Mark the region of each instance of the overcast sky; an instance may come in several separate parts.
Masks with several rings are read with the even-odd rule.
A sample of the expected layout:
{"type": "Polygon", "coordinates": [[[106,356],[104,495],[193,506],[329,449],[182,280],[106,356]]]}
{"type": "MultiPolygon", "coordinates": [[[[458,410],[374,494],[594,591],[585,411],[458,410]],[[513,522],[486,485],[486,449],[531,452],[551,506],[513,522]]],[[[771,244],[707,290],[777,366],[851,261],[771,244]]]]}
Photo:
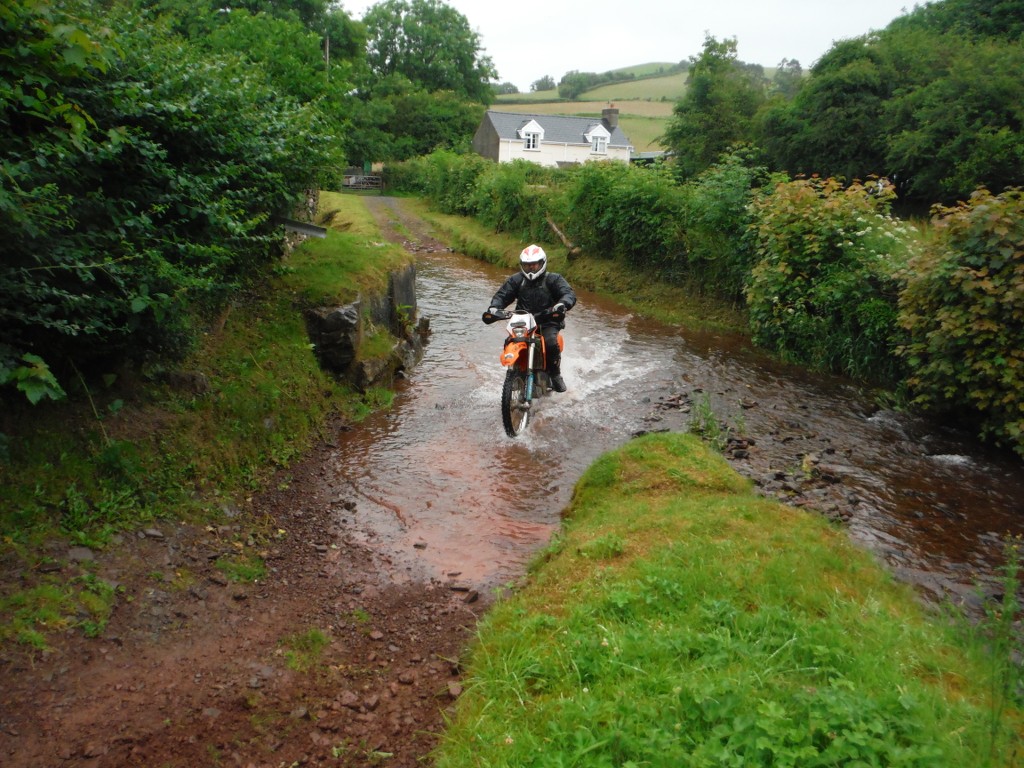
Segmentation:
{"type": "MultiPolygon", "coordinates": [[[[502,82],[510,81],[525,93],[533,82],[548,74],[557,82],[567,71],[600,72],[651,62],[680,62],[700,53],[706,32],[717,39],[737,38],[739,60],[774,68],[783,58],[796,59],[807,70],[834,42],[881,29],[924,0],[538,0],[507,2],[501,0],[445,0],[446,4],[460,11],[479,35],[484,53],[492,58],[502,82]]],[[[363,0],[341,0],[346,11],[358,20],[374,3],[363,0]]]]}

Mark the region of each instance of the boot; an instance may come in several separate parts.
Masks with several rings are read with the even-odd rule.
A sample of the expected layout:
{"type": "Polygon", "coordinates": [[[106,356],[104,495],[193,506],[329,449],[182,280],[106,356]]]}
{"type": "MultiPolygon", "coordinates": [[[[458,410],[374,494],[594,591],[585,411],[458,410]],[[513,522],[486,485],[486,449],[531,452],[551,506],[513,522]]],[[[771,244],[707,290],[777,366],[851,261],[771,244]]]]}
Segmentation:
{"type": "Polygon", "coordinates": [[[549,372],[549,377],[552,389],[556,392],[562,393],[566,391],[567,389],[566,385],[558,370],[549,372]]]}

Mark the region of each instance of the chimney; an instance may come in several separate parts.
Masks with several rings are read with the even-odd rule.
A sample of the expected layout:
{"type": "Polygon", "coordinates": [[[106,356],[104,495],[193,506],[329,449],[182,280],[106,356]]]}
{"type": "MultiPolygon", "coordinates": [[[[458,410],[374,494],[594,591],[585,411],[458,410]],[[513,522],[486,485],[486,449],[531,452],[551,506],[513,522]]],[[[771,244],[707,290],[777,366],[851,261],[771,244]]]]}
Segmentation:
{"type": "Polygon", "coordinates": [[[602,121],[609,130],[613,130],[618,126],[619,110],[612,105],[602,110],[602,121]]]}

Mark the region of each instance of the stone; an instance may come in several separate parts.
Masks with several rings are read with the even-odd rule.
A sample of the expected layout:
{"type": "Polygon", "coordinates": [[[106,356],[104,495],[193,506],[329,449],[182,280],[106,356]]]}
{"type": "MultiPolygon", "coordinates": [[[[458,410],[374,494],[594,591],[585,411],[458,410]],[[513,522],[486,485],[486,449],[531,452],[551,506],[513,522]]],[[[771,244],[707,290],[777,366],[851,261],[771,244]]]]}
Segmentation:
{"type": "Polygon", "coordinates": [[[86,547],[77,546],[69,549],[68,552],[68,558],[74,562],[87,562],[95,560],[95,555],[92,550],[86,547]]]}

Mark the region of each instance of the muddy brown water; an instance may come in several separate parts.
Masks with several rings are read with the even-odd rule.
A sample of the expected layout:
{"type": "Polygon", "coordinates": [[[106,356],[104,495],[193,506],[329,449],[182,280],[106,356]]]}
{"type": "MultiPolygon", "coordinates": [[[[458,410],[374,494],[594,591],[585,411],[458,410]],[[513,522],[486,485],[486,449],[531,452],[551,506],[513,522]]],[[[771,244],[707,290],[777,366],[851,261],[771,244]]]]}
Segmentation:
{"type": "Polygon", "coordinates": [[[498,404],[504,372],[498,361],[504,325],[485,326],[478,318],[507,272],[453,253],[423,255],[418,264],[419,314],[429,318],[432,331],[422,363],[398,387],[393,408],[340,435],[335,472],[352,504],[341,515],[341,526],[359,531],[387,556],[395,580],[432,578],[489,590],[519,577],[532,556],[551,539],[579,475],[601,454],[643,431],[686,428],[704,397],[716,416],[755,438],[747,458],[732,461],[735,469],[757,481],[798,474],[808,455],[827,464],[834,483],[805,495],[796,488],[795,503],[841,512],[851,536],[931,600],[977,601],[979,585],[993,595],[1005,536],[1024,534],[1024,464],[980,445],[968,435],[878,407],[848,382],[791,368],[764,357],[740,337],[683,330],[636,317],[618,305],[582,290],[568,321],[563,369],[569,392],[542,399],[526,434],[512,440],[504,435],[498,404]]]}

